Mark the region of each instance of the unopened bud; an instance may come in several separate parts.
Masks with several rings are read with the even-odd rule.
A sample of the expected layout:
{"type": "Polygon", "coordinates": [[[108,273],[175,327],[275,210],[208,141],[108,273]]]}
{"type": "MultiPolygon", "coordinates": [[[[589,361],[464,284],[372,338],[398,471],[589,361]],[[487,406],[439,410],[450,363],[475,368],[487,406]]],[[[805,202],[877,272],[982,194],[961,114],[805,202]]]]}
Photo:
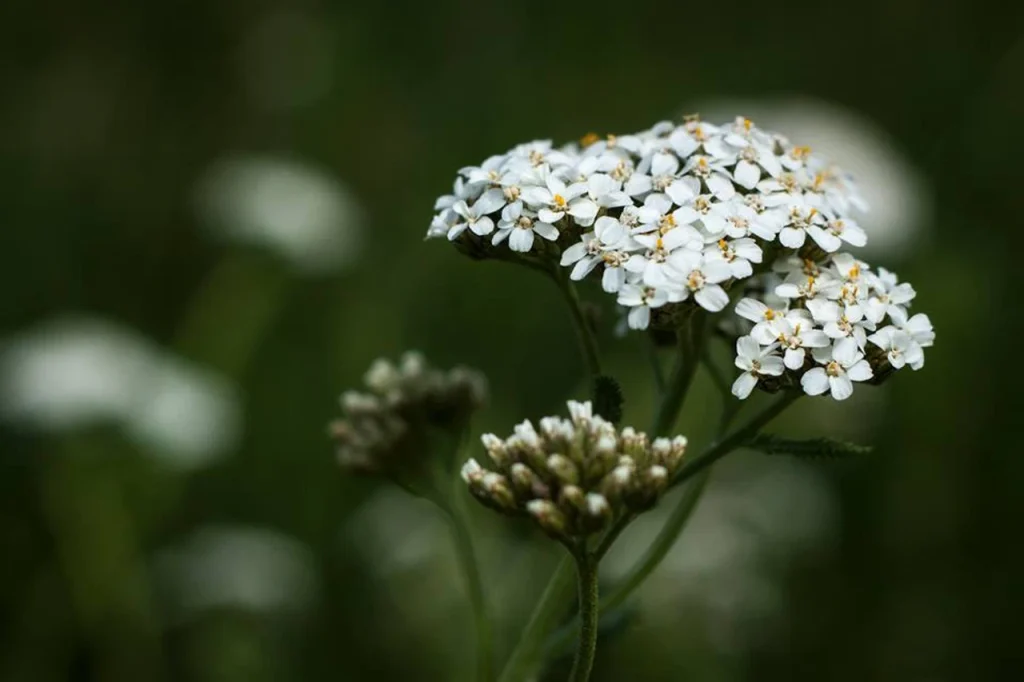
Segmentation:
{"type": "Polygon", "coordinates": [[[547,484],[525,464],[517,462],[512,465],[509,470],[510,477],[514,488],[520,497],[546,497],[550,494],[550,490],[547,484]]]}
{"type": "Polygon", "coordinates": [[[565,536],[566,524],[566,519],[563,513],[549,500],[536,499],[528,502],[526,506],[527,511],[547,533],[557,538],[561,538],[565,536]]]}
{"type": "Polygon", "coordinates": [[[573,484],[578,482],[579,478],[579,472],[577,467],[569,458],[564,455],[556,453],[551,455],[547,459],[547,468],[562,484],[573,484]]]}

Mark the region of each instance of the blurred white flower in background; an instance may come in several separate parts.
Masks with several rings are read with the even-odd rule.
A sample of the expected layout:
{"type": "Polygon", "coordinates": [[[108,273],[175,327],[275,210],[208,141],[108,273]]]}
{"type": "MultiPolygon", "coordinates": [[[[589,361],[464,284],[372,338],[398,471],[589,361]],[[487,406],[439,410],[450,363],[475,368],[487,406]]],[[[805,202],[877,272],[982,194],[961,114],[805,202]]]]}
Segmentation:
{"type": "Polygon", "coordinates": [[[859,222],[868,234],[868,246],[856,249],[856,255],[871,257],[879,255],[892,259],[909,252],[912,246],[928,235],[922,232],[931,218],[932,199],[928,185],[911,160],[899,148],[898,143],[879,126],[853,110],[811,97],[796,96],[776,99],[728,100],[712,100],[698,103],[692,107],[708,120],[726,119],[739,112],[766,129],[775,130],[789,137],[792,143],[810,147],[852,175],[870,211],[859,216],[859,222]]]}
{"type": "MultiPolygon", "coordinates": [[[[707,615],[706,627],[713,643],[726,652],[742,648],[751,640],[771,634],[764,626],[772,617],[785,617],[784,596],[779,583],[787,564],[804,553],[820,548],[835,524],[837,510],[828,487],[813,468],[797,461],[738,452],[717,465],[694,515],[668,556],[638,591],[645,621],[656,629],[677,627],[680,619],[692,620],[697,612],[707,615]],[[703,609],[686,608],[685,603],[699,604],[703,609]]],[[[654,538],[674,504],[667,500],[656,512],[640,518],[632,531],[622,536],[603,565],[609,578],[618,579],[626,575],[654,538]]]]}
{"type": "Polygon", "coordinates": [[[163,351],[137,333],[99,318],[70,316],[53,319],[0,343],[0,417],[31,428],[47,431],[64,431],[99,423],[116,423],[153,457],[174,468],[188,470],[203,466],[229,451],[237,441],[241,424],[241,409],[235,388],[222,377],[163,351]]]}
{"type": "Polygon", "coordinates": [[[200,178],[195,189],[196,206],[203,223],[220,236],[230,240],[258,245],[276,252],[301,271],[311,274],[319,274],[342,269],[356,261],[361,252],[364,211],[350,190],[338,180],[303,163],[274,157],[238,155],[223,158],[215,162],[200,178]]]}
{"type": "Polygon", "coordinates": [[[313,603],[320,589],[311,551],[296,539],[269,529],[243,526],[209,525],[197,530],[174,546],[166,548],[157,553],[154,562],[154,573],[161,591],[167,599],[172,620],[180,622],[210,609],[223,608],[237,608],[256,612],[292,614],[305,610],[313,603]]]}

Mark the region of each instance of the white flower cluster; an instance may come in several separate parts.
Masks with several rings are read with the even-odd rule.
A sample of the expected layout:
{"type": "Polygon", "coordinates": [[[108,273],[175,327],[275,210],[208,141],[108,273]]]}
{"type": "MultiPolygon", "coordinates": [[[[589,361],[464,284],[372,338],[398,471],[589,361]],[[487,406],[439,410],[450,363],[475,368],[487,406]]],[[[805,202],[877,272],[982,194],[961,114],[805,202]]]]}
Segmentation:
{"type": "Polygon", "coordinates": [[[846,253],[836,253],[822,263],[794,256],[776,261],[772,271],[743,283],[759,297],[742,298],[736,306],[736,314],[754,325],[736,341],[736,366],[744,372],[733,382],[732,393],[744,400],[759,382],[776,387],[796,378],[807,395],[829,394],[838,401],[850,397],[854,383],[879,378],[905,366],[920,370],[924,363],[923,348],[933,345],[934,333],[929,318],[923,312],[910,316],[907,310],[916,293],[909,283],[899,283],[894,274],[882,268],[876,274],[863,262],[846,253]]]}
{"type": "Polygon", "coordinates": [[[556,538],[581,537],[606,529],[612,521],[627,513],[643,511],[654,504],[678,470],[687,446],[686,437],[648,439],[647,435],[628,426],[618,431],[613,424],[593,413],[591,402],[568,401],[570,419],[551,416],[540,419],[538,431],[528,419],[516,426],[514,433],[505,440],[488,433],[481,438],[494,470],[487,470],[472,458],[462,467],[462,476],[474,496],[483,503],[499,511],[530,516],[548,533],[556,538]]]}
{"type": "MultiPolygon", "coordinates": [[[[675,312],[694,305],[715,313],[729,305],[731,293],[741,292],[778,262],[817,263],[823,271],[841,270],[848,256],[837,255],[843,245],[863,246],[868,238],[849,213],[866,208],[849,176],[802,147],[762,130],[743,116],[723,125],[710,125],[693,115],[679,125],[665,121],[634,135],[583,138],[580,142],[555,149],[549,141],[534,141],[460,170],[452,194],[439,198],[427,237],[443,237],[473,247],[477,254],[498,256],[505,243],[524,260],[558,261],[578,281],[600,272],[601,286],[625,308],[629,328],[675,327],[675,312]]],[[[926,317],[899,317],[914,291],[886,273],[871,275],[859,264],[860,279],[834,272],[824,281],[801,281],[782,268],[789,324],[814,332],[800,316],[825,324],[854,324],[859,330],[855,348],[847,343],[826,343],[814,333],[807,348],[830,348],[828,360],[821,360],[826,376],[810,370],[803,386],[810,394],[829,392],[839,400],[851,392],[836,368],[856,367],[868,331],[874,331],[872,342],[889,352],[891,366],[920,366],[920,348],[932,343],[931,329],[926,317]],[[811,301],[828,302],[815,313],[806,308],[811,301]]],[[[758,356],[748,340],[736,359],[746,371],[755,361],[761,369],[738,382],[737,395],[747,396],[759,377],[783,373],[772,358],[785,342],[785,333],[777,333],[770,344],[759,344],[758,356]]],[[[844,378],[865,377],[863,370],[844,371],[844,378]]],[[[795,347],[789,362],[796,363],[795,347]]]]}

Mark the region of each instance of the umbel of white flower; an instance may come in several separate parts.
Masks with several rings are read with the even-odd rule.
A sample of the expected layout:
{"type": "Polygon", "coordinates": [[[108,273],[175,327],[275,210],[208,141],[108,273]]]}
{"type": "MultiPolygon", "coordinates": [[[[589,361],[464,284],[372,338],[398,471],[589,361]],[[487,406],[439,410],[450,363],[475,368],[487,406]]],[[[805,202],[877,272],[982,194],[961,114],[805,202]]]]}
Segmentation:
{"type": "Polygon", "coordinates": [[[430,444],[435,434],[444,433],[460,437],[472,414],[483,405],[487,397],[487,381],[480,372],[460,367],[444,371],[429,366],[420,354],[408,351],[397,366],[385,359],[376,359],[364,377],[365,391],[346,391],[341,397],[342,417],[331,424],[330,431],[336,442],[339,462],[344,468],[358,472],[380,474],[406,480],[424,466],[431,452],[430,444]]]}
{"type": "Polygon", "coordinates": [[[647,435],[630,427],[619,429],[593,412],[591,402],[568,401],[569,419],[552,416],[541,418],[538,431],[528,419],[516,426],[513,434],[504,440],[492,434],[483,435],[482,440],[490,461],[487,469],[472,458],[463,466],[462,476],[474,496],[486,505],[502,512],[531,518],[550,535],[561,540],[584,537],[604,530],[614,521],[628,513],[640,512],[653,506],[678,470],[687,446],[686,437],[648,439],[647,435]]]}
{"type": "Polygon", "coordinates": [[[875,271],[842,248],[865,246],[868,237],[856,222],[855,212],[867,210],[850,176],[811,152],[742,118],[714,126],[692,115],[678,125],[666,121],[633,135],[588,137],[557,149],[548,141],[533,141],[459,171],[452,194],[438,198],[427,237],[445,237],[474,257],[516,260],[546,269],[567,268],[570,280],[594,279],[622,307],[629,329],[674,330],[696,310],[718,313],[731,308],[740,319],[717,319],[721,332],[737,340],[736,365],[742,372],[733,386],[734,395],[745,399],[756,386],[769,391],[800,387],[806,394],[848,398],[856,382],[879,382],[898,369],[923,367],[923,349],[933,344],[934,334],[927,315],[909,313],[915,290],[882,268],[875,271]]]}

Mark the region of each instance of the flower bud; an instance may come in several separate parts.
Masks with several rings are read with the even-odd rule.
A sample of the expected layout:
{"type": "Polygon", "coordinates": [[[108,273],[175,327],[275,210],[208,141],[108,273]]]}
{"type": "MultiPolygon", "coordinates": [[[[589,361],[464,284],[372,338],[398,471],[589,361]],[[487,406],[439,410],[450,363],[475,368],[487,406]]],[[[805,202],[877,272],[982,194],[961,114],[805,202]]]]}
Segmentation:
{"type": "Polygon", "coordinates": [[[473,464],[469,484],[477,498],[490,506],[530,517],[550,535],[564,541],[605,531],[616,519],[650,507],[665,490],[685,447],[686,438],[660,439],[651,444],[645,435],[627,426],[619,431],[612,424],[593,412],[590,403],[571,403],[571,419],[545,417],[539,421],[539,432],[527,420],[516,426],[514,434],[503,441],[495,436],[485,436],[483,442],[501,477],[501,483],[484,481],[473,464]],[[483,496],[479,491],[488,488],[499,489],[501,497],[496,500],[494,490],[483,496]],[[513,498],[506,497],[506,485],[513,498]]]}
{"type": "MultiPolygon", "coordinates": [[[[486,394],[486,381],[480,373],[464,368],[443,372],[429,366],[420,354],[406,353],[397,366],[384,359],[374,360],[364,377],[366,392],[346,390],[339,400],[344,417],[331,425],[330,434],[337,444],[338,462],[348,470],[387,476],[399,482],[408,489],[426,490],[432,486],[428,463],[432,456],[449,457],[474,411],[479,408],[486,394]]],[[[489,444],[496,449],[502,442],[495,437],[489,444]]],[[[498,449],[491,457],[500,460],[503,453],[498,449]]]]}

